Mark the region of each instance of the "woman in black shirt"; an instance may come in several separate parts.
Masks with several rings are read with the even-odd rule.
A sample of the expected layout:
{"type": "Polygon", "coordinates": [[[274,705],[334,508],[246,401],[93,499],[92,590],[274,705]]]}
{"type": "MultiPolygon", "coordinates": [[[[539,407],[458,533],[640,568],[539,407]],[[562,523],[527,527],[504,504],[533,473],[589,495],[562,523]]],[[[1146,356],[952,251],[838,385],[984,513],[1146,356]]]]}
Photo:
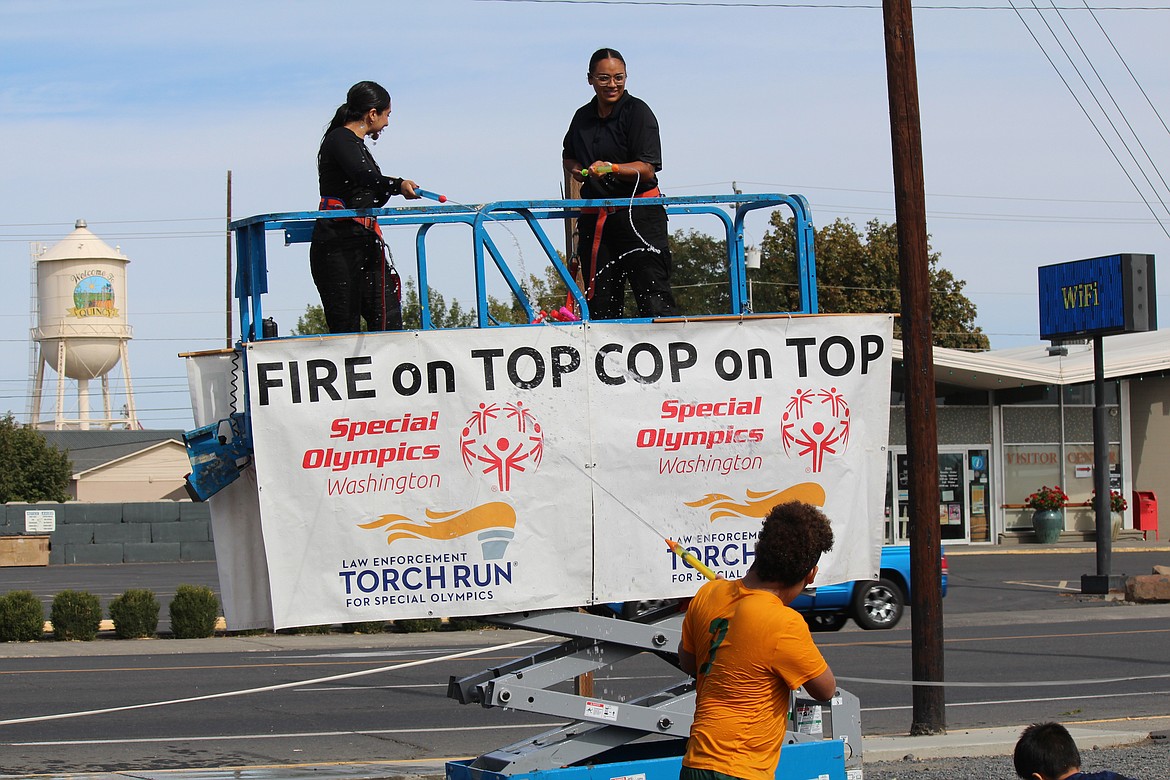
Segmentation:
{"type": "MultiPolygon", "coordinates": [[[[369,331],[402,329],[399,278],[392,265],[375,218],[317,219],[310,248],[310,266],[330,333],[359,332],[363,316],[369,331]]],[[[376,140],[388,123],[391,106],[390,94],[375,82],[363,81],[351,87],[323,136],[318,156],[320,210],[373,208],[383,206],[392,195],[400,194],[409,199],[419,198],[414,181],[383,176],[365,144],[365,138],[376,140]]]]}
{"type": "MultiPolygon", "coordinates": [[[[595,98],[576,111],[565,137],[562,156],[565,169],[582,183],[582,198],[628,198],[660,196],[656,173],[662,169],[659,124],[648,105],[625,91],[626,64],[620,53],[612,49],[599,49],[590,59],[588,82],[595,90],[595,98]]],[[[640,317],[672,316],[678,314],[669,283],[671,265],[665,208],[660,205],[636,205],[632,207],[592,210],[579,217],[577,255],[581,263],[591,320],[621,318],[627,278],[634,294],[640,317]]]]}

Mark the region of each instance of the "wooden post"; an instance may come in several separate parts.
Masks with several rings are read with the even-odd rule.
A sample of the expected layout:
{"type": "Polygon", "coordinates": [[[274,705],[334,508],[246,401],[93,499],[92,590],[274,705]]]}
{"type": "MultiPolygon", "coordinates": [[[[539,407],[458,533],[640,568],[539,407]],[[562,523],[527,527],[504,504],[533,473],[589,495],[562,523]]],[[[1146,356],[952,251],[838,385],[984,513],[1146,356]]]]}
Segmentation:
{"type": "MultiPolygon", "coordinates": [[[[943,634],[940,557],[939,491],[930,291],[921,136],[911,4],[909,0],[883,0],[883,8],[901,291],[901,319],[906,399],[906,418],[909,482],[912,610],[912,678],[917,682],[943,682],[943,634]]],[[[912,736],[946,732],[943,687],[916,685],[913,689],[912,736]]]]}
{"type": "Polygon", "coordinates": [[[226,348],[231,349],[233,345],[232,340],[233,329],[232,320],[232,259],[231,255],[232,237],[231,229],[232,213],[232,173],[229,169],[227,173],[226,196],[226,227],[225,231],[226,251],[225,311],[226,315],[225,329],[226,335],[226,348]]]}

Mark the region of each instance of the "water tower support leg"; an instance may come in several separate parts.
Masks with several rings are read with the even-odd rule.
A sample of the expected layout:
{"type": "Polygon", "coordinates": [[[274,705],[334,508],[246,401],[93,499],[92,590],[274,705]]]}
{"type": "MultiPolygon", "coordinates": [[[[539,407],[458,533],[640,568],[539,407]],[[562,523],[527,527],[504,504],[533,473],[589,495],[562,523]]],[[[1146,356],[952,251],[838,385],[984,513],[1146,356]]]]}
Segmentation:
{"type": "Polygon", "coordinates": [[[132,385],[128,354],[128,341],[122,340],[120,343],[120,360],[123,370],[126,388],[127,406],[127,429],[138,429],[138,424],[134,396],[132,385]]]}
{"type": "Polygon", "coordinates": [[[103,417],[105,421],[102,427],[107,430],[113,429],[114,419],[112,412],[111,404],[108,373],[101,375],[101,383],[103,406],[103,417]]]}
{"type": "Polygon", "coordinates": [[[56,412],[55,429],[60,430],[64,429],[64,403],[65,377],[64,373],[66,358],[66,347],[63,339],[58,341],[58,350],[56,371],[57,375],[56,412]]]}
{"type": "Polygon", "coordinates": [[[80,430],[89,430],[90,426],[90,412],[89,379],[78,379],[78,426],[80,430]]]}
{"type": "Polygon", "coordinates": [[[34,390],[30,415],[30,426],[35,429],[39,427],[41,406],[43,390],[44,372],[45,362],[40,352],[40,347],[38,343],[37,364],[37,368],[35,373],[34,390]]]}

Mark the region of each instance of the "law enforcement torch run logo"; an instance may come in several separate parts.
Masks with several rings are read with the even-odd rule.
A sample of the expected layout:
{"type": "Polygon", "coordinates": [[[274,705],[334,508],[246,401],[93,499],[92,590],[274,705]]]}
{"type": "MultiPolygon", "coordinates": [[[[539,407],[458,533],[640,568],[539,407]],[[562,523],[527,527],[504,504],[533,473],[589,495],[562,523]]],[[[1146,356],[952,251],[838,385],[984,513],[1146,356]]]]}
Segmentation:
{"type": "Polygon", "coordinates": [[[815,389],[796,389],[788,401],[782,416],[781,429],[783,447],[787,456],[806,459],[810,473],[821,473],[827,456],[842,454],[847,448],[850,430],[850,411],[845,397],[834,387],[815,389]]]}

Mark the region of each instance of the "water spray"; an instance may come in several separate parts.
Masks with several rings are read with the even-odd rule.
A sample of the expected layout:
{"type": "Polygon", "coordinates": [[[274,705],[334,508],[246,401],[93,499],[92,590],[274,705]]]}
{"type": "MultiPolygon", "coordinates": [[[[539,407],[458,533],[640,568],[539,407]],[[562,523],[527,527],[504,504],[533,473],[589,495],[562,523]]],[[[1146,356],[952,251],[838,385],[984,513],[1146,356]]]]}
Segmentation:
{"type": "Polygon", "coordinates": [[[701,562],[681,545],[663,534],[633,509],[589,474],[586,470],[567,458],[565,459],[576,468],[594,484],[616,502],[653,533],[664,541],[670,551],[679,557],[686,563],[699,572],[708,580],[718,579],[719,575],[701,562]]]}

